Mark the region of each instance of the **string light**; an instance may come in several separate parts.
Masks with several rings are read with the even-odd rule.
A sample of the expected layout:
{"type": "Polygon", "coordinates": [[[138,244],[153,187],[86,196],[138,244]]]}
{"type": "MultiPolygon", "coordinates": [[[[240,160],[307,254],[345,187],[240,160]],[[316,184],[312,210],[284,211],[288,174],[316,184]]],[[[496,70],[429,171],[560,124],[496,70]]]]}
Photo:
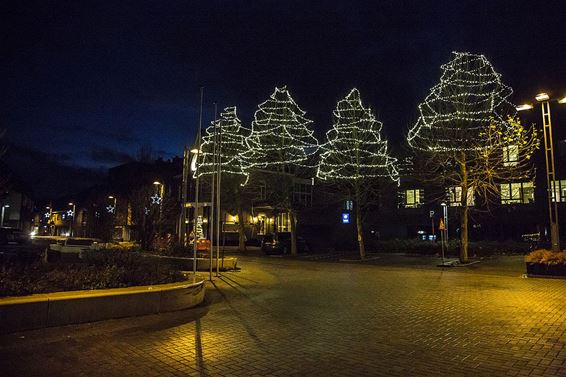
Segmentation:
{"type": "MultiPolygon", "coordinates": [[[[221,170],[223,174],[240,175],[244,177],[248,174],[243,170],[242,163],[241,153],[247,149],[245,141],[245,135],[249,131],[241,125],[241,122],[237,115],[237,111],[236,107],[226,107],[220,115],[220,119],[216,121],[217,133],[218,141],[222,146],[221,170]]],[[[203,141],[199,155],[199,160],[197,172],[199,176],[213,174],[217,168],[217,164],[214,164],[213,156],[214,140],[214,122],[210,122],[212,123],[206,130],[207,135],[203,137],[203,141]]]]}
{"type": "Polygon", "coordinates": [[[304,167],[314,167],[314,164],[309,164],[310,157],[319,149],[318,141],[314,136],[314,131],[308,128],[313,122],[305,117],[306,112],[300,109],[291,96],[285,86],[275,89],[269,99],[259,105],[255,113],[250,136],[246,139],[247,151],[241,155],[245,164],[245,170],[256,168],[264,169],[275,168],[279,166],[296,165],[304,167]]]}
{"type": "Polygon", "coordinates": [[[318,177],[324,180],[358,180],[366,178],[386,177],[398,183],[399,175],[396,166],[397,159],[388,155],[387,141],[381,139],[382,123],[376,120],[370,108],[364,108],[362,104],[359,91],[354,87],[346,97],[338,102],[333,114],[333,128],[326,133],[327,142],[321,147],[323,151],[317,173],[318,177]]]}
{"type": "Polygon", "coordinates": [[[480,132],[494,123],[505,127],[507,118],[515,115],[515,108],[507,99],[512,93],[512,89],[501,82],[501,75],[495,71],[490,62],[482,55],[457,52],[453,52],[454,58],[448,63],[441,66],[443,72],[439,83],[433,87],[423,103],[419,105],[419,119],[408,135],[408,144],[415,149],[437,152],[474,150],[482,148],[477,142],[480,132]]]}

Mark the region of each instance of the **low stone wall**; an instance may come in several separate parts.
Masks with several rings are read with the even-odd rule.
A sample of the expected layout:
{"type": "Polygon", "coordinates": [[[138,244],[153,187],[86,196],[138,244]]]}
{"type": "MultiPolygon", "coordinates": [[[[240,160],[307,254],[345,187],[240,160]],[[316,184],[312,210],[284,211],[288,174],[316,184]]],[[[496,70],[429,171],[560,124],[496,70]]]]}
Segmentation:
{"type": "Polygon", "coordinates": [[[89,291],[77,291],[42,294],[20,297],[12,297],[0,298],[0,333],[7,333],[38,328],[97,321],[107,319],[150,314],[179,310],[197,306],[204,300],[205,294],[204,280],[200,276],[184,282],[159,285],[89,291]]]}
{"type": "MultiPolygon", "coordinates": [[[[183,257],[163,256],[145,253],[143,257],[155,259],[159,263],[167,263],[175,268],[186,271],[193,271],[193,258],[187,257],[183,257]]],[[[223,271],[228,270],[233,270],[237,268],[237,257],[226,257],[219,259],[219,269],[223,271]]],[[[210,268],[210,258],[197,258],[197,271],[208,271],[210,268]]],[[[212,258],[212,265],[214,271],[216,268],[216,259],[212,258]]]]}

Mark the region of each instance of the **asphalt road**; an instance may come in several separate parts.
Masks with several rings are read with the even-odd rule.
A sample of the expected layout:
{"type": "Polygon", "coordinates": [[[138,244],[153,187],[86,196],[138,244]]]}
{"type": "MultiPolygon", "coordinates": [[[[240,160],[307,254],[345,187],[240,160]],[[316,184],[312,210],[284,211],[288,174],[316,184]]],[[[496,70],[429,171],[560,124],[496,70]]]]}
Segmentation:
{"type": "Polygon", "coordinates": [[[521,278],[521,259],[503,258],[467,268],[437,269],[429,259],[410,263],[383,257],[367,263],[333,263],[286,258],[256,257],[241,257],[241,271],[225,273],[208,285],[207,304],[201,307],[178,312],[24,332],[0,336],[0,376],[286,376],[467,376],[566,375],[566,280],[521,278]]]}

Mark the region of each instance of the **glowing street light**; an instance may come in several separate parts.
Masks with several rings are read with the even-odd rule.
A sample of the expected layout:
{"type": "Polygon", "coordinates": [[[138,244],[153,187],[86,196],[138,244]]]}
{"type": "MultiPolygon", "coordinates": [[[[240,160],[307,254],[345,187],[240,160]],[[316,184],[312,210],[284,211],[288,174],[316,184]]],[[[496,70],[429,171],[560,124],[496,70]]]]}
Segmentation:
{"type": "Polygon", "coordinates": [[[536,95],[535,98],[538,102],[541,102],[548,101],[550,98],[548,94],[543,92],[536,95]]]}
{"type": "Polygon", "coordinates": [[[518,111],[523,111],[533,109],[533,106],[530,104],[522,104],[516,107],[517,112],[518,111]]]}

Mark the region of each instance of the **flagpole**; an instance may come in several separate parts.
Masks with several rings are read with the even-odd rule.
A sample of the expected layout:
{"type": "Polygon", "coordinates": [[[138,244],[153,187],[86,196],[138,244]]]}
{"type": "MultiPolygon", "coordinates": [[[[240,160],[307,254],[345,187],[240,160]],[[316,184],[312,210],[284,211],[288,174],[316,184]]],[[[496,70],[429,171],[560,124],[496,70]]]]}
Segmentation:
{"type": "Polygon", "coordinates": [[[197,137],[196,170],[195,195],[195,203],[194,224],[193,231],[194,235],[193,240],[193,275],[196,275],[197,267],[197,228],[198,218],[199,196],[199,176],[198,167],[201,144],[202,117],[203,99],[203,95],[204,87],[200,87],[200,100],[199,123],[197,137]]]}
{"type": "Polygon", "coordinates": [[[219,270],[219,263],[220,241],[220,232],[221,210],[221,182],[222,160],[222,127],[218,127],[218,157],[217,188],[217,198],[216,202],[217,218],[217,229],[216,236],[217,240],[216,249],[216,275],[220,277],[219,270]]]}
{"type": "Polygon", "coordinates": [[[217,105],[215,101],[214,106],[214,112],[213,135],[212,171],[211,178],[211,195],[210,218],[209,226],[210,232],[209,231],[210,239],[209,262],[209,278],[212,282],[212,276],[213,266],[212,266],[214,247],[213,249],[214,241],[214,224],[215,216],[214,218],[215,188],[215,175],[217,155],[217,105]]]}

